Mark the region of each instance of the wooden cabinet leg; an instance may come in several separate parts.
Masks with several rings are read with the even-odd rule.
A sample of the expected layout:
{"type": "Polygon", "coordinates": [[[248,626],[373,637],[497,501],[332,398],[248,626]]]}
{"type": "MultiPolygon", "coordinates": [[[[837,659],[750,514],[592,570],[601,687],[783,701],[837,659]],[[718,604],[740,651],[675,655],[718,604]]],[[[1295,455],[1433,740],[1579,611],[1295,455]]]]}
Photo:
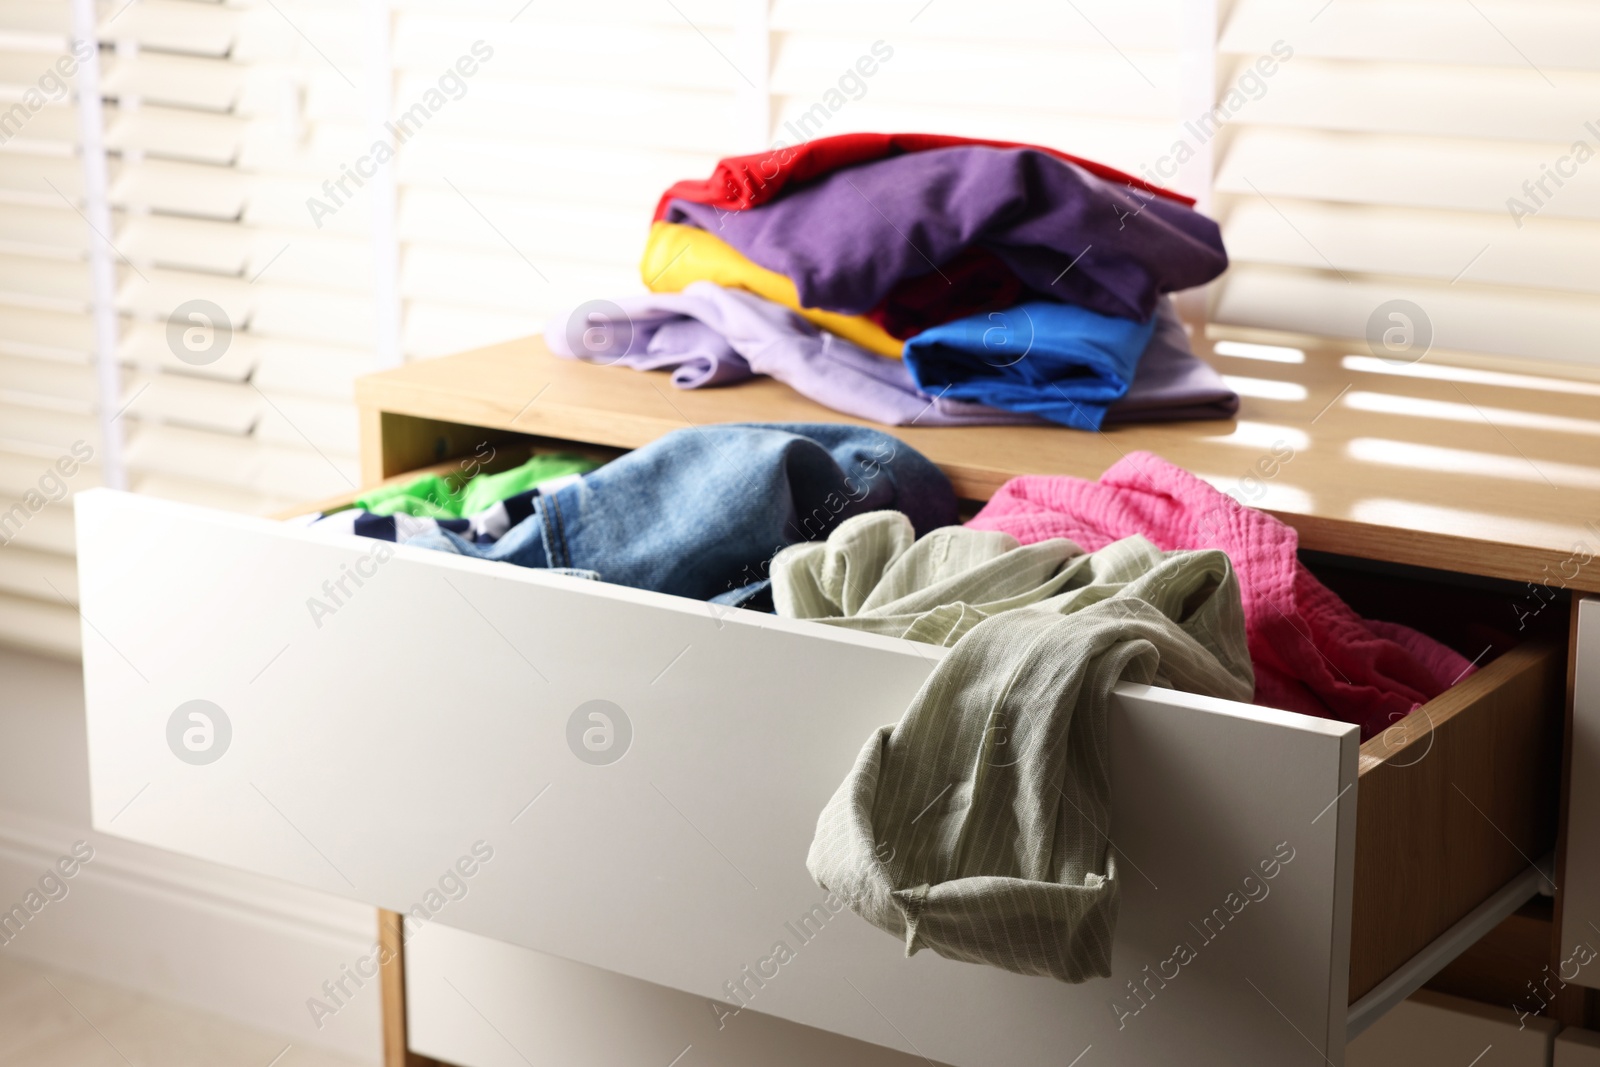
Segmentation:
{"type": "Polygon", "coordinates": [[[405,979],[405,959],[403,915],[386,910],[378,910],[380,958],[380,974],[384,1067],[442,1067],[435,1060],[412,1053],[408,1048],[405,979]]]}

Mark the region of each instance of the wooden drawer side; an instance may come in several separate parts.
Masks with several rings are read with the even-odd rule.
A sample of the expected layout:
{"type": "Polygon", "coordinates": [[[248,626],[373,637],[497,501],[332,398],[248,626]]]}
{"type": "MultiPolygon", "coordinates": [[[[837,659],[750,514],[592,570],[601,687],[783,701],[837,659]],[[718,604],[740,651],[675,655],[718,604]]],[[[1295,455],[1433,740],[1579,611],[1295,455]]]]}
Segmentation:
{"type": "Polygon", "coordinates": [[[1550,851],[1556,840],[1560,738],[1565,685],[1565,649],[1536,640],[1512,650],[1361,747],[1349,994],[1352,1004],[1521,871],[1550,851]]]}

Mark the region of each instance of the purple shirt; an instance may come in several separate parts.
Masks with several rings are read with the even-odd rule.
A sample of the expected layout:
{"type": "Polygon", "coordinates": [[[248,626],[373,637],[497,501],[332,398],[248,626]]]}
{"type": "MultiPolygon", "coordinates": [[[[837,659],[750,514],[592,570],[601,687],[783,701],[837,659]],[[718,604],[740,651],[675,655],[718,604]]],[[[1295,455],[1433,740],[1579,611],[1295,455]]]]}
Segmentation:
{"type": "MultiPolygon", "coordinates": [[[[725,289],[709,282],[694,282],[681,293],[640,294],[617,299],[627,322],[574,321],[575,312],[553,318],[546,327],[546,345],[558,356],[645,370],[671,370],[674,386],[687,389],[736,383],[760,373],[774,377],[812,400],[843,413],[889,425],[943,426],[1044,423],[1043,419],[950,399],[937,399],[919,391],[902,361],[879,356],[814,326],[790,310],[741,290],[725,289]]],[[[1141,360],[1128,394],[1109,409],[1105,423],[1232,417],[1239,400],[1211,367],[1195,357],[1169,301],[1161,300],[1155,333],[1141,360]]]]}
{"type": "Polygon", "coordinates": [[[733,212],[676,199],[665,218],[711,231],[759,265],[792,279],[802,305],[853,314],[870,312],[903,280],[931,273],[973,244],[994,253],[1037,295],[1123,318],[1149,319],[1161,294],[1204,284],[1221,274],[1228,262],[1216,222],[1177,202],[1098,178],[1087,171],[1035,150],[958,147],[908,154],[843,169],[759,207],[733,212]]]}

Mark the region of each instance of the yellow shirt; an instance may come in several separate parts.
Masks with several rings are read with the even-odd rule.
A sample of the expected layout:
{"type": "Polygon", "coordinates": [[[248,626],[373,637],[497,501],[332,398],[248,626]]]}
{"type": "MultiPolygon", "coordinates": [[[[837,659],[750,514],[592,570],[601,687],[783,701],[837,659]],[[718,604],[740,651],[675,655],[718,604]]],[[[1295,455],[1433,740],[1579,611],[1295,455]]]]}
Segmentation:
{"type": "Polygon", "coordinates": [[[657,292],[680,292],[693,281],[706,280],[727,288],[741,288],[797,312],[811,322],[879,355],[900,358],[904,344],[867,317],[800,307],[795,284],[785,276],[759,266],[713,234],[698,228],[660,221],[654,222],[641,263],[641,274],[648,288],[657,292]]]}

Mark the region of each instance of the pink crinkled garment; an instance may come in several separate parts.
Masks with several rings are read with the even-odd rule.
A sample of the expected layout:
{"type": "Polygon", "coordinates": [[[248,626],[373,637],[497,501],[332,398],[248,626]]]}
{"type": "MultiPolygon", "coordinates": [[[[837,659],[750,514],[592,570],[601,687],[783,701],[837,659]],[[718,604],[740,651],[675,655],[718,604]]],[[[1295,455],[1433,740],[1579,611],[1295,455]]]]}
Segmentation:
{"type": "Polygon", "coordinates": [[[1164,550],[1220,548],[1230,555],[1240,581],[1249,647],[1257,675],[1256,704],[1359,724],[1363,740],[1377,734],[1472,671],[1472,665],[1461,655],[1407,626],[1363,619],[1297,561],[1297,531],[1262,511],[1242,505],[1186,471],[1150,453],[1135,452],[1109,468],[1097,482],[1059,476],[1025,476],[1007,481],[968,526],[1004,532],[1027,544],[1051,538],[1069,538],[1088,552],[1132,534],[1141,534],[1164,550]]]}

